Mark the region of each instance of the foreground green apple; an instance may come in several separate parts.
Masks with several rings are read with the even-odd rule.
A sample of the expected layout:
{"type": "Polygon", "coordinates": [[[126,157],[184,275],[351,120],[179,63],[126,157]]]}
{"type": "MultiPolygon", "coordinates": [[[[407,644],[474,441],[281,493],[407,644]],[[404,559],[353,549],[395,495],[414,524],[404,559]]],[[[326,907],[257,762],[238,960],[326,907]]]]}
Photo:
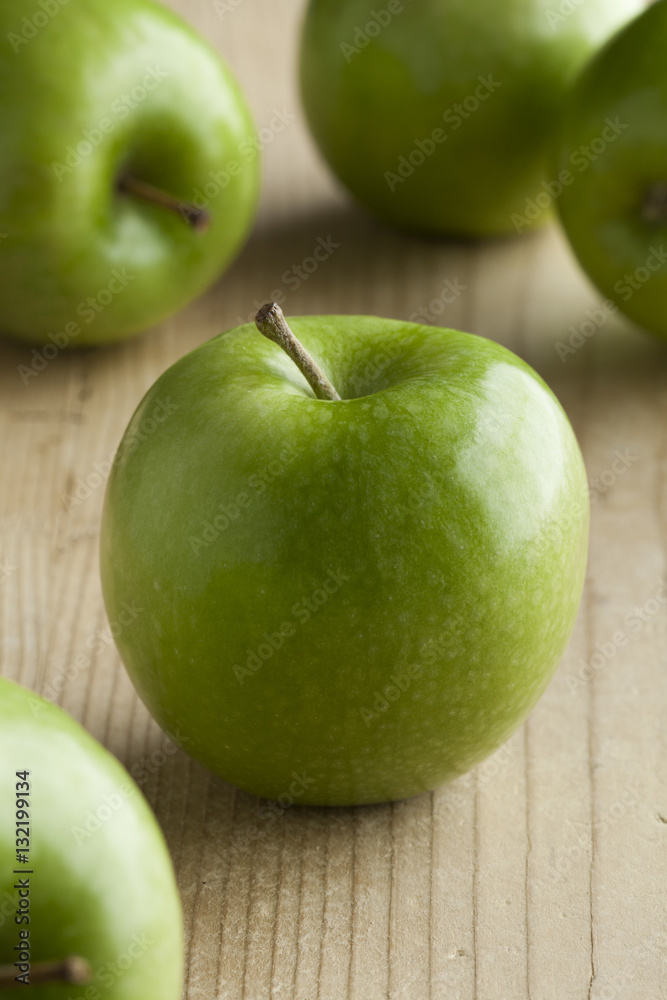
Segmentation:
{"type": "Polygon", "coordinates": [[[183,952],[180,902],[169,857],[161,832],[139,789],[119,763],[63,711],[17,685],[0,678],[0,993],[10,989],[15,997],[27,981],[36,1000],[180,1000],[183,952]]]}
{"type": "Polygon", "coordinates": [[[518,232],[513,216],[521,217],[544,191],[543,183],[549,181],[550,141],[564,93],[573,76],[602,41],[641,7],[640,0],[585,0],[584,4],[549,0],[483,0],[383,0],[381,6],[369,0],[310,0],[304,27],[301,56],[302,99],[313,134],[327,162],[353,195],[383,220],[421,231],[478,236],[518,232]]]}
{"type": "Polygon", "coordinates": [[[0,6],[0,252],[0,332],[57,350],[67,346],[92,344],[121,338],[159,321],[193,298],[215,279],[240,246],[252,220],[258,188],[258,149],[250,116],[237,85],[217,54],[180,19],[163,7],[146,0],[45,0],[36,8],[20,0],[4,0],[0,6]]]}
{"type": "Polygon", "coordinates": [[[559,168],[567,165],[574,151],[586,144],[590,147],[597,143],[596,156],[585,171],[575,172],[573,182],[565,186],[558,202],[560,216],[579,261],[598,288],[635,322],[655,333],[667,338],[667,60],[667,2],[660,0],[618,34],[588,65],[569,96],[565,110],[559,149],[559,168]],[[605,142],[605,130],[612,122],[619,135],[605,142]]]}
{"type": "Polygon", "coordinates": [[[101,554],[104,597],[112,621],[126,602],[136,601],[146,611],[116,640],[130,675],[156,720],[187,735],[189,752],[213,771],[242,788],[270,798],[324,804],[350,804],[407,797],[457,776],[499,746],[533,707],[561,657],[577,612],[585,567],[588,517],[587,486],[581,454],[566,416],[547,387],[527,365],[498,344],[466,334],[377,318],[336,316],[295,319],[294,332],[337,390],[316,398],[327,379],[320,370],[312,390],[289,356],[246,325],[213,339],[172,366],[145,396],[126,431],[109,478],[102,528],[101,554]]]}

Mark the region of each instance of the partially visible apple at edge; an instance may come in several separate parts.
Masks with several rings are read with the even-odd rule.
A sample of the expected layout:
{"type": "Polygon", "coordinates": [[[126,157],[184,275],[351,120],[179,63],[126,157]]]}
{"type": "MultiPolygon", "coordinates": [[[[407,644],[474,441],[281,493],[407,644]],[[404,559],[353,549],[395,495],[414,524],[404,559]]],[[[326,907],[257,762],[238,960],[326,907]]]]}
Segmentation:
{"type": "Polygon", "coordinates": [[[60,8],[47,25],[25,38],[23,0],[4,0],[0,8],[0,34],[4,41],[0,64],[0,332],[34,344],[54,344],[56,348],[97,344],[127,337],[170,315],[205,289],[223,270],[242,244],[254,216],[259,186],[259,150],[250,113],[239,87],[221,58],[192,28],[165,7],[149,0],[78,0],[60,8]]]}

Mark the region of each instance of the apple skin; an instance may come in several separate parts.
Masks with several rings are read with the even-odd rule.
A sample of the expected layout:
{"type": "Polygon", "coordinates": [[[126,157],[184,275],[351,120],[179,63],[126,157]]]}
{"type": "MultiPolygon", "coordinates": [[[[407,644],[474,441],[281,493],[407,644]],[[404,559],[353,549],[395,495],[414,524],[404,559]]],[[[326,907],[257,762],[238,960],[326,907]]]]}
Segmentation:
{"type": "Polygon", "coordinates": [[[554,0],[504,0],[500,11],[496,0],[399,0],[401,8],[366,46],[353,53],[341,46],[353,44],[377,11],[391,12],[387,4],[378,5],[368,0],[311,0],[306,14],[301,45],[301,96],[317,146],[336,175],[357,199],[383,221],[421,232],[475,237],[517,234],[512,215],[524,215],[527,199],[535,199],[549,175],[550,140],[564,94],[574,75],[600,44],[641,7],[640,0],[587,0],[562,17],[554,0]],[[397,171],[400,157],[408,157],[438,127],[447,136],[414,172],[391,190],[384,174],[397,171]],[[471,110],[481,77],[495,81],[475,110],[443,119],[444,114],[468,99],[471,110]]]}
{"type": "Polygon", "coordinates": [[[28,12],[23,0],[4,0],[0,8],[0,34],[4,40],[0,64],[0,231],[5,235],[0,244],[0,332],[40,345],[54,335],[57,346],[82,346],[120,339],[162,320],[203,291],[216,278],[238,250],[253,219],[258,192],[259,164],[253,124],[240,89],[217,53],[184,22],[166,8],[146,0],[69,0],[32,39],[9,44],[8,35],[20,36],[22,20],[28,12]],[[222,178],[208,205],[213,221],[207,233],[195,232],[177,215],[116,190],[117,179],[123,170],[187,202],[233,160],[241,166],[224,189],[222,178]],[[102,140],[68,172],[54,171],[53,163],[67,167],[67,149],[84,141],[84,131],[97,131],[102,140]],[[105,134],[99,126],[105,117],[114,127],[105,134]],[[153,71],[146,90],[132,92],[153,71]],[[80,328],[77,334],[68,333],[68,323],[80,328]]]}
{"type": "Polygon", "coordinates": [[[558,201],[559,214],[578,260],[598,289],[639,325],[660,336],[667,337],[667,77],[664,55],[667,45],[667,3],[656,2],[610,41],[585,68],[568,98],[564,112],[558,149],[558,165],[566,164],[575,149],[600,135],[606,119],[619,119],[627,128],[565,189],[558,201]],[[644,217],[653,188],[662,189],[662,203],[655,218],[644,217]]]}
{"type": "Polygon", "coordinates": [[[223,779],[263,797],[326,805],[353,804],[404,798],[432,788],[468,770],[507,739],[538,699],[561,657],[577,613],[586,562],[588,511],[586,474],[575,436],[557,400],[533,370],[505,348],[473,335],[371,317],[336,316],[290,319],[292,329],[344,397],[337,402],[317,400],[288,356],[250,326],[239,327],[190,352],[162,375],[140,403],[121,443],[108,481],[101,536],[101,570],[107,614],[114,621],[126,600],[146,610],[116,641],[131,678],[160,725],[187,735],[188,752],[223,779]],[[400,698],[374,712],[398,674],[400,698]],[[294,773],[307,776],[307,790],[294,792],[294,773]]]}
{"type": "Polygon", "coordinates": [[[183,941],[181,907],[171,862],[161,831],[142,793],[119,762],[64,711],[7,679],[0,679],[0,897],[0,965],[13,965],[21,928],[15,924],[17,893],[12,887],[21,876],[12,871],[31,868],[30,923],[31,962],[58,960],[74,954],[86,959],[95,974],[87,985],[32,985],[29,994],[37,1000],[180,1000],[183,963],[183,941]],[[31,770],[29,865],[16,863],[16,771],[31,770]],[[109,800],[111,817],[85,839],[75,828],[83,830],[88,812],[95,814],[109,800]]]}

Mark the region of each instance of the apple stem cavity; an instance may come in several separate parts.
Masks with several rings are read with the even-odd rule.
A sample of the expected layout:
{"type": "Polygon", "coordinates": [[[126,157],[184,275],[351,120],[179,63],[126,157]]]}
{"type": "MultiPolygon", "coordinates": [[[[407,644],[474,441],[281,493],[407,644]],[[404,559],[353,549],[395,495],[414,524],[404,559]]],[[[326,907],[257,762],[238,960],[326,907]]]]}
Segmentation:
{"type": "MultiPolygon", "coordinates": [[[[28,973],[29,985],[34,986],[61,982],[76,985],[88,983],[92,977],[92,970],[88,963],[82,958],[78,956],[71,956],[63,960],[48,962],[41,962],[32,964],[28,973]]],[[[0,990],[22,987],[25,983],[16,981],[16,976],[20,974],[15,965],[0,966],[0,990]]]]}
{"type": "Polygon", "coordinates": [[[661,181],[653,184],[649,187],[645,195],[642,210],[642,214],[645,221],[649,223],[659,224],[663,224],[667,223],[667,182],[661,181]]]}
{"type": "Polygon", "coordinates": [[[281,347],[299,369],[310,385],[316,397],[321,400],[340,401],[341,397],[322,370],[296,337],[287,323],[278,303],[268,303],[260,308],[255,319],[256,326],[263,335],[281,347]]]}
{"type": "Polygon", "coordinates": [[[122,192],[133,196],[177,214],[192,228],[196,231],[202,233],[209,228],[211,221],[211,214],[204,209],[200,209],[191,203],[181,201],[160,189],[129,174],[123,174],[118,181],[118,190],[122,192]]]}

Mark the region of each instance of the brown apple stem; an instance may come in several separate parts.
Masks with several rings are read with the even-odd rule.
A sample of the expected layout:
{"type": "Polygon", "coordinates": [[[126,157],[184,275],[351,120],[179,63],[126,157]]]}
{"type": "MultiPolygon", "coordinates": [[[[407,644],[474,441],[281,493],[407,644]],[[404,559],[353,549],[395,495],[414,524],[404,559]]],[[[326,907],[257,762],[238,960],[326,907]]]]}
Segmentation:
{"type": "Polygon", "coordinates": [[[256,326],[263,335],[280,346],[300,370],[310,385],[319,400],[339,401],[341,397],[322,370],[296,337],[287,323],[280,307],[275,303],[269,303],[261,307],[255,318],[256,326]]]}
{"type": "Polygon", "coordinates": [[[129,194],[178,214],[185,222],[198,232],[204,232],[209,228],[211,221],[211,216],[209,212],[190,203],[180,201],[162,190],[129,174],[124,174],[119,178],[118,187],[120,191],[129,194]]]}
{"type": "Polygon", "coordinates": [[[650,223],[663,224],[667,223],[667,182],[657,182],[650,186],[646,192],[642,208],[642,213],[644,220],[650,223]]]}
{"type": "MultiPolygon", "coordinates": [[[[92,971],[88,963],[82,958],[78,956],[71,956],[63,960],[30,964],[30,970],[28,974],[29,986],[42,985],[60,982],[72,984],[85,984],[92,978],[92,971]]],[[[24,986],[24,982],[17,982],[16,977],[22,974],[16,965],[0,966],[0,991],[24,986]]]]}

